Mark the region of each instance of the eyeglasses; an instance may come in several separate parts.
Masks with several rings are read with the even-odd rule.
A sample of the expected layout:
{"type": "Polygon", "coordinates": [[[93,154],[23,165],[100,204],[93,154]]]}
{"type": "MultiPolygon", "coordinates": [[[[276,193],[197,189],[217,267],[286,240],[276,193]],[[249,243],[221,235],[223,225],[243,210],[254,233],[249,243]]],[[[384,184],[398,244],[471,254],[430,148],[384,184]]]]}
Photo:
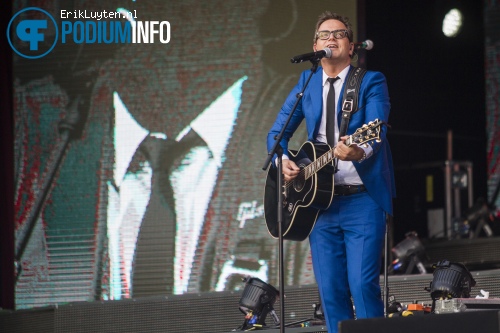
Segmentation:
{"type": "Polygon", "coordinates": [[[334,38],[337,39],[342,39],[348,36],[348,30],[336,30],[332,31],[325,30],[321,31],[318,31],[316,34],[317,38],[322,40],[326,40],[329,39],[330,35],[333,33],[334,38]]]}

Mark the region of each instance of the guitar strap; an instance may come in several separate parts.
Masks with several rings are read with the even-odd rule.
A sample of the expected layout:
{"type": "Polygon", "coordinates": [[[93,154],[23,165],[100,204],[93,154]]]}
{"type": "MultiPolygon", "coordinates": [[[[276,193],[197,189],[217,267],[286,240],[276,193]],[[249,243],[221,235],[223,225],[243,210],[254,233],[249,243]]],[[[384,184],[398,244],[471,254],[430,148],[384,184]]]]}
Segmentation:
{"type": "Polygon", "coordinates": [[[359,92],[362,80],[367,70],[359,67],[355,67],[350,70],[347,79],[342,104],[342,118],[339,133],[339,138],[346,135],[347,130],[351,116],[358,111],[358,100],[359,92]]]}

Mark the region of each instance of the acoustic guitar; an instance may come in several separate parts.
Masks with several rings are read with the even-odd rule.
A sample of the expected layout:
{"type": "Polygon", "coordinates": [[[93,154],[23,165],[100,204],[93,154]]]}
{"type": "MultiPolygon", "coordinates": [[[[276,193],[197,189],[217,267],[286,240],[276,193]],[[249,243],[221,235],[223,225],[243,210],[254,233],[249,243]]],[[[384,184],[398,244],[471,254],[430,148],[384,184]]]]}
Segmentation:
{"type": "MultiPolygon", "coordinates": [[[[307,141],[296,151],[289,150],[289,157],[301,169],[298,176],[291,181],[285,181],[283,187],[283,223],[282,227],[284,239],[289,240],[301,241],[308,237],[314,226],[320,211],[328,208],[333,200],[334,192],[334,174],[335,170],[334,159],[334,149],[327,144],[317,144],[307,141]]],[[[265,218],[268,230],[272,237],[279,238],[277,215],[278,195],[277,189],[276,168],[272,165],[268,171],[265,185],[264,198],[264,208],[265,218]]],[[[356,130],[354,134],[350,135],[345,142],[346,146],[367,144],[371,144],[375,141],[380,141],[380,132],[383,122],[377,119],[356,130]]]]}

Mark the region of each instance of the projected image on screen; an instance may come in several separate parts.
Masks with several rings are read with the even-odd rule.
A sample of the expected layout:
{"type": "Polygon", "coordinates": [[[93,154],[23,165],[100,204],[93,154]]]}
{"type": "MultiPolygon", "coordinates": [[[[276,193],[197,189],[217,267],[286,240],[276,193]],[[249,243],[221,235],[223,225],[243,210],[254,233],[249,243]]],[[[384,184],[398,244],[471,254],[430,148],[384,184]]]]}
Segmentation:
{"type": "MultiPolygon", "coordinates": [[[[38,60],[14,58],[16,142],[16,249],[20,254],[21,272],[16,285],[16,303],[19,308],[78,301],[106,300],[174,294],[236,290],[245,288],[241,278],[249,275],[278,286],[277,241],[268,234],[263,215],[263,193],[266,174],[261,168],[266,156],[265,137],[285,97],[297,81],[301,71],[310,67],[289,64],[290,56],[311,51],[314,21],[329,1],[314,1],[318,7],[291,0],[218,1],[109,1],[103,4],[88,0],[72,1],[40,1],[37,5],[49,12],[60,22],[60,10],[108,11],[117,9],[136,13],[137,17],[127,17],[120,20],[170,21],[171,34],[170,43],[128,44],[58,44],[50,54],[38,60]],[[46,192],[47,200],[38,214],[33,213],[34,202],[46,192]],[[62,145],[64,131],[69,131],[69,145],[62,145]],[[47,181],[50,170],[55,170],[53,180],[47,181]],[[34,227],[30,231],[30,220],[35,220],[34,227]]],[[[314,284],[308,241],[285,243],[286,285],[314,284]]],[[[341,4],[337,10],[354,17],[353,5],[341,4]]],[[[296,148],[305,140],[304,130],[299,130],[294,138],[296,148]]],[[[24,9],[24,1],[15,1],[14,12],[24,9]]]]}
{"type": "MultiPolygon", "coordinates": [[[[111,261],[111,296],[118,299],[124,290],[126,296],[130,296],[132,270],[139,230],[151,199],[151,191],[156,185],[151,185],[153,172],[171,172],[168,178],[172,190],[162,193],[171,197],[164,197],[164,204],[174,204],[170,208],[176,227],[174,231],[175,239],[173,293],[178,294],[186,292],[192,265],[210,198],[217,180],[217,174],[225,159],[224,152],[234,127],[238,109],[241,103],[242,85],[247,77],[243,77],[232,85],[206,109],[202,112],[175,138],[171,140],[173,145],[181,144],[190,134],[198,133],[200,145],[191,147],[175,168],[162,170],[157,164],[163,162],[152,159],[151,154],[158,153],[167,153],[172,154],[173,150],[161,151],[162,147],[168,147],[169,143],[165,133],[150,133],[133,119],[117,93],[114,94],[115,121],[114,138],[115,163],[114,170],[114,185],[109,183],[108,226],[109,250],[111,261]],[[127,171],[131,160],[139,147],[146,157],[150,157],[151,163],[147,161],[141,164],[141,168],[134,171],[127,171]],[[159,145],[159,152],[145,151],[151,139],[159,145]],[[136,214],[126,213],[132,211],[136,214]]],[[[167,161],[172,155],[161,155],[156,157],[167,161]]],[[[157,221],[169,216],[155,216],[157,221]]]]}

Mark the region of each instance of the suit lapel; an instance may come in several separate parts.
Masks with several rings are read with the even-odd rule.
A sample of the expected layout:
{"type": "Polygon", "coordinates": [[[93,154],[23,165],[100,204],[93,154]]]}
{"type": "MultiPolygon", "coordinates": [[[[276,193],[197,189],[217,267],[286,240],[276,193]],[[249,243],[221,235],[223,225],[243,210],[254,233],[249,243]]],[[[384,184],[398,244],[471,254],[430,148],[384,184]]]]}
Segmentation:
{"type": "Polygon", "coordinates": [[[323,76],[323,70],[320,66],[311,79],[309,92],[311,96],[310,97],[313,112],[314,122],[313,121],[314,126],[313,135],[310,137],[314,138],[317,136],[322,116],[323,106],[323,84],[322,80],[323,76]]]}

